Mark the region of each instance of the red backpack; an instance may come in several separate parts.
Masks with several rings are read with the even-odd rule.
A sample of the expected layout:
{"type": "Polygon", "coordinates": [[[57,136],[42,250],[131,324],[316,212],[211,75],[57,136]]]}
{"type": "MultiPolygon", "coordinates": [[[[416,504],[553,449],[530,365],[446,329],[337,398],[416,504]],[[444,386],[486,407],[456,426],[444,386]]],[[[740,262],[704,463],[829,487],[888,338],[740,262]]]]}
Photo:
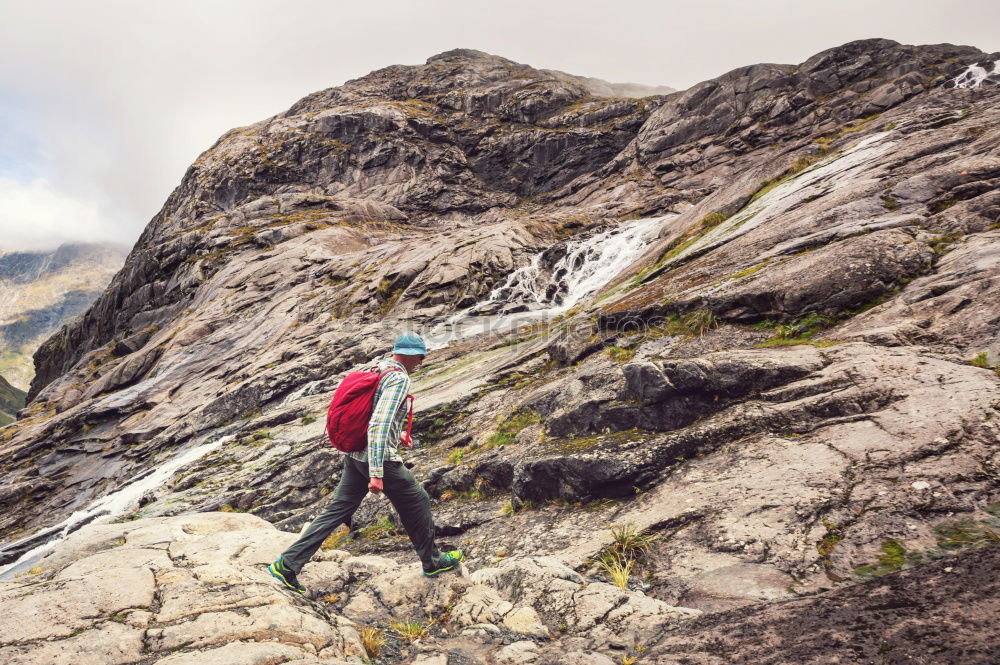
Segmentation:
{"type": "MultiPolygon", "coordinates": [[[[349,453],[362,451],[367,445],[367,431],[374,406],[373,398],[383,374],[377,371],[363,370],[349,373],[336,389],[328,409],[326,431],[332,445],[340,451],[349,453]]],[[[413,395],[408,395],[410,402],[407,428],[403,443],[406,448],[412,447],[411,433],[413,414],[413,395]]],[[[397,369],[389,369],[385,373],[401,371],[397,369]]]]}

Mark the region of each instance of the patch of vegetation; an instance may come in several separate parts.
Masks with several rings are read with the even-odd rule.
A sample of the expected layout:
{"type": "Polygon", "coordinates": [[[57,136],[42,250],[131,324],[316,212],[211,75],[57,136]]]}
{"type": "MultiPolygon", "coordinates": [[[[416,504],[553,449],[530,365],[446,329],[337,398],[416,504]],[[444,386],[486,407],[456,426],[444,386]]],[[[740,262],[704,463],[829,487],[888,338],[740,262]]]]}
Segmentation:
{"type": "Polygon", "coordinates": [[[512,501],[508,499],[501,507],[497,513],[508,518],[517,512],[512,501]]]}
{"type": "Polygon", "coordinates": [[[907,562],[907,552],[904,546],[896,540],[890,539],[883,542],[881,546],[882,553],[877,559],[876,563],[858,567],[854,570],[854,574],[860,577],[875,577],[891,573],[901,569],[907,562]]]}
{"type": "Polygon", "coordinates": [[[787,178],[798,174],[819,161],[830,153],[827,150],[819,149],[808,155],[798,157],[793,161],[784,174],[787,178]]]}
{"type": "Polygon", "coordinates": [[[894,210],[899,209],[900,205],[897,199],[888,191],[887,191],[880,195],[880,199],[884,208],[888,210],[894,210]]]}
{"type": "Polygon", "coordinates": [[[419,418],[417,425],[422,433],[421,440],[425,445],[430,445],[438,442],[445,438],[449,429],[455,424],[466,418],[466,414],[460,411],[448,407],[444,407],[435,411],[432,419],[429,414],[419,418]]]}
{"type": "Polygon", "coordinates": [[[704,308],[685,314],[681,319],[684,326],[691,331],[691,334],[701,337],[709,330],[718,326],[718,324],[711,310],[704,308]]]}
{"type": "Polygon", "coordinates": [[[619,588],[624,590],[628,588],[628,584],[635,562],[634,560],[612,552],[608,552],[599,561],[599,565],[609,577],[612,583],[619,588]]]}
{"type": "Polygon", "coordinates": [[[976,367],[983,368],[989,368],[990,366],[988,360],[988,353],[985,351],[979,353],[971,359],[969,361],[970,364],[976,367]]]}
{"type": "Polygon", "coordinates": [[[322,550],[342,549],[350,542],[349,537],[350,528],[345,525],[340,525],[330,536],[325,539],[321,545],[322,550]]]}
{"type": "Polygon", "coordinates": [[[875,113],[850,123],[842,128],[841,133],[853,132],[861,129],[874,120],[881,116],[881,112],[875,113]]]}
{"type": "MultiPolygon", "coordinates": [[[[533,373],[529,373],[517,371],[513,371],[502,378],[490,384],[490,390],[501,389],[508,389],[519,390],[537,381],[542,377],[542,373],[537,372],[533,373]]],[[[518,343],[525,340],[521,339],[517,339],[514,343],[518,343]]],[[[504,346],[511,345],[505,341],[504,346]]]]}
{"type": "Polygon", "coordinates": [[[448,464],[457,465],[461,464],[463,460],[466,451],[465,448],[459,448],[454,450],[450,453],[446,459],[448,464]]]}
{"type": "Polygon", "coordinates": [[[404,621],[396,620],[390,621],[390,626],[396,634],[408,643],[412,643],[429,635],[430,630],[430,626],[415,620],[404,621]]]}
{"type": "Polygon", "coordinates": [[[622,589],[627,589],[630,577],[634,570],[649,552],[652,545],[657,536],[646,530],[639,529],[631,523],[610,527],[613,542],[601,552],[598,561],[599,566],[608,576],[613,584],[622,589]]]}
{"type": "Polygon", "coordinates": [[[605,349],[607,356],[612,360],[620,364],[626,363],[632,360],[636,353],[636,349],[628,349],[615,346],[610,346],[605,349]]]}
{"type": "Polygon", "coordinates": [[[378,659],[386,642],[386,638],[383,631],[374,627],[363,627],[360,631],[361,640],[369,659],[378,659]]]}
{"type": "Polygon", "coordinates": [[[234,513],[245,513],[246,511],[235,507],[228,503],[222,505],[219,509],[221,512],[234,513]]]}
{"type": "Polygon", "coordinates": [[[593,449],[599,446],[613,446],[642,440],[648,436],[649,432],[635,428],[604,434],[595,434],[588,436],[577,437],[566,439],[550,439],[546,441],[547,445],[557,451],[564,453],[581,452],[593,449]]]}
{"type": "Polygon", "coordinates": [[[885,540],[881,546],[882,552],[875,563],[862,566],[854,570],[854,574],[862,578],[875,577],[895,572],[910,565],[915,565],[924,561],[937,559],[952,553],[1000,544],[1000,520],[995,517],[1000,514],[1000,502],[986,507],[986,511],[995,516],[982,520],[978,520],[970,518],[942,523],[934,528],[937,547],[921,551],[907,550],[903,544],[893,539],[885,540]]]}
{"type": "Polygon", "coordinates": [[[773,337],[755,346],[759,348],[804,344],[810,344],[816,346],[823,347],[835,345],[837,342],[819,342],[812,339],[814,335],[835,325],[839,321],[836,316],[811,312],[791,323],[781,325],[769,320],[754,324],[754,328],[760,330],[772,329],[774,333],[773,337]]]}
{"type": "Polygon", "coordinates": [[[481,482],[480,485],[466,490],[462,490],[448,489],[442,492],[439,498],[444,502],[453,500],[466,501],[479,501],[484,499],[485,495],[481,488],[481,482]]]}
{"type": "Polygon", "coordinates": [[[817,140],[819,146],[812,154],[798,157],[789,166],[784,172],[775,178],[762,181],[759,187],[752,195],[748,204],[758,200],[780,185],[787,182],[806,169],[830,154],[828,144],[817,140]]]}
{"type": "Polygon", "coordinates": [[[728,276],[723,279],[736,279],[748,276],[753,274],[768,266],[771,262],[768,260],[728,276]]]}
{"type": "Polygon", "coordinates": [[[945,551],[960,551],[970,549],[978,549],[985,546],[1000,543],[1000,520],[979,521],[970,518],[942,524],[934,528],[938,547],[945,551]]]}
{"type": "Polygon", "coordinates": [[[657,536],[646,530],[638,530],[632,522],[622,525],[617,525],[610,528],[613,540],[612,550],[624,556],[635,559],[647,555],[652,544],[657,536]]]}
{"type": "Polygon", "coordinates": [[[516,441],[516,435],[524,429],[533,424],[541,422],[541,416],[536,412],[530,409],[523,409],[515,412],[505,420],[484,444],[476,449],[476,452],[496,447],[510,445],[516,441]]]}
{"type": "Polygon", "coordinates": [[[942,255],[950,251],[952,245],[957,241],[963,237],[962,233],[958,231],[936,236],[932,238],[928,245],[936,255],[942,255]]]}
{"type": "MultiPolygon", "coordinates": [[[[699,225],[690,229],[680,236],[669,243],[664,252],[659,258],[654,265],[642,269],[628,282],[622,288],[634,289],[642,285],[648,278],[658,275],[661,268],[677,257],[702,237],[709,229],[704,229],[699,225]]],[[[605,297],[615,292],[608,292],[605,297]]]]}
{"type": "Polygon", "coordinates": [[[36,575],[40,574],[45,570],[39,566],[34,566],[25,571],[19,573],[15,573],[13,577],[15,578],[19,578],[31,575],[36,575]]]}
{"type": "Polygon", "coordinates": [[[931,214],[937,214],[950,208],[961,201],[958,199],[948,199],[936,202],[930,205],[931,214]]]}
{"type": "Polygon", "coordinates": [[[703,230],[707,230],[715,227],[727,220],[730,217],[720,211],[715,211],[704,216],[700,222],[700,228],[703,230]]]}
{"type": "Polygon", "coordinates": [[[303,416],[300,420],[300,424],[305,425],[309,425],[317,420],[316,416],[310,414],[310,415],[303,416]]]}
{"type": "Polygon", "coordinates": [[[820,556],[821,562],[828,572],[832,567],[832,561],[831,557],[838,543],[843,539],[843,535],[838,526],[824,520],[823,524],[827,531],[823,538],[817,543],[816,548],[820,556]]]}
{"type": "Polygon", "coordinates": [[[719,326],[711,310],[702,308],[682,315],[674,313],[667,315],[663,321],[655,326],[651,327],[647,333],[647,337],[654,338],[665,335],[676,336],[686,336],[690,337],[701,336],[709,330],[719,326]]]}
{"type": "Polygon", "coordinates": [[[387,516],[383,515],[378,518],[375,524],[359,529],[358,536],[369,540],[379,540],[385,537],[397,535],[398,531],[391,519],[387,516]]]}

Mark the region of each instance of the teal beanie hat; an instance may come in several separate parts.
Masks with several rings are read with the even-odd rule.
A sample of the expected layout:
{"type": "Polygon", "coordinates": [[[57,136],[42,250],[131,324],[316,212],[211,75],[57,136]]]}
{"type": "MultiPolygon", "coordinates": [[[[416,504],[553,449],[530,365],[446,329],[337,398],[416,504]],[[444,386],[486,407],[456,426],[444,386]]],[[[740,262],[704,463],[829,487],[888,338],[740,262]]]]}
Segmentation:
{"type": "Polygon", "coordinates": [[[392,351],[394,354],[409,355],[427,355],[426,345],[420,335],[412,332],[407,332],[402,334],[397,338],[392,351]]]}

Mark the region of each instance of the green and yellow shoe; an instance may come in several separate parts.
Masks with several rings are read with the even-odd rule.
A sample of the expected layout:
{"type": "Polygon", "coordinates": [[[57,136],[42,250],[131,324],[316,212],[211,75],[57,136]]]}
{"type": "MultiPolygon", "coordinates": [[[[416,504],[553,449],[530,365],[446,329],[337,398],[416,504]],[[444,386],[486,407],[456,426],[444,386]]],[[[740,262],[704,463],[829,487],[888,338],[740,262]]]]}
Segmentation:
{"type": "Polygon", "coordinates": [[[307,589],[297,579],[296,573],[286,565],[280,556],[277,560],[268,566],[268,571],[288,588],[300,593],[305,594],[307,589]]]}
{"type": "Polygon", "coordinates": [[[427,577],[435,577],[443,572],[453,569],[465,559],[463,550],[455,550],[444,552],[438,562],[438,567],[432,571],[424,570],[423,574],[427,577]]]}

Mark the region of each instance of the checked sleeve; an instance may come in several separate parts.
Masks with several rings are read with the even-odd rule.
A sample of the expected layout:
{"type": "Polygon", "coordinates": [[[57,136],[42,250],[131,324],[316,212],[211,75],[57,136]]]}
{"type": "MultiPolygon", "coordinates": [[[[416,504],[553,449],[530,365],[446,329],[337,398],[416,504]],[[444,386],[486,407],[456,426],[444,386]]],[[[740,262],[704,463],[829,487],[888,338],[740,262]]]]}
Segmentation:
{"type": "Polygon", "coordinates": [[[410,385],[410,378],[403,372],[396,371],[385,374],[381,380],[380,394],[373,410],[368,429],[368,454],[369,474],[370,478],[383,478],[383,460],[390,445],[396,445],[391,440],[391,432],[396,415],[406,399],[410,385]]]}

